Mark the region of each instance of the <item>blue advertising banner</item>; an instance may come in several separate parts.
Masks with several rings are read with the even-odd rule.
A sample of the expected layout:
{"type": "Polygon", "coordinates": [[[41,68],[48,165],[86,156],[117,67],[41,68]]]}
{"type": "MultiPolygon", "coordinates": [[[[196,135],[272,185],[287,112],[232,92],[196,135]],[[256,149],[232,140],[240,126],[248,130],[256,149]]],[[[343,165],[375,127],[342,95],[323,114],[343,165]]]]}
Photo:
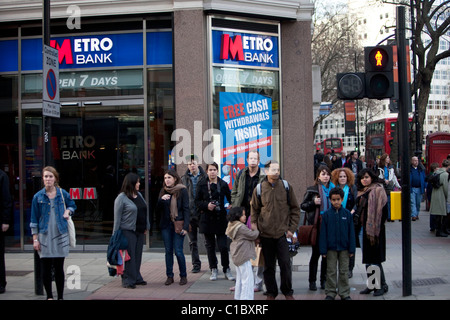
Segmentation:
{"type": "Polygon", "coordinates": [[[259,94],[240,93],[228,92],[220,92],[220,129],[222,137],[221,153],[222,171],[222,177],[231,187],[235,176],[237,172],[246,166],[246,161],[248,150],[258,150],[260,154],[260,159],[262,163],[272,158],[272,99],[259,94]]]}
{"type": "MultiPolygon", "coordinates": [[[[60,69],[96,68],[105,67],[136,66],[142,66],[144,62],[143,37],[143,33],[126,33],[122,34],[116,34],[60,37],[52,38],[49,45],[59,50],[59,57],[60,69]]],[[[147,65],[172,65],[172,31],[147,32],[147,65]]],[[[22,52],[21,65],[23,71],[34,71],[42,70],[42,38],[35,38],[21,40],[22,52]]],[[[18,71],[18,40],[2,40],[0,43],[0,72],[7,72],[18,71]]]]}
{"type": "Polygon", "coordinates": [[[279,66],[278,37],[276,36],[254,34],[250,33],[234,32],[218,30],[212,30],[212,39],[213,53],[212,62],[216,64],[225,64],[241,66],[250,66],[257,67],[278,68],[279,66]]]}

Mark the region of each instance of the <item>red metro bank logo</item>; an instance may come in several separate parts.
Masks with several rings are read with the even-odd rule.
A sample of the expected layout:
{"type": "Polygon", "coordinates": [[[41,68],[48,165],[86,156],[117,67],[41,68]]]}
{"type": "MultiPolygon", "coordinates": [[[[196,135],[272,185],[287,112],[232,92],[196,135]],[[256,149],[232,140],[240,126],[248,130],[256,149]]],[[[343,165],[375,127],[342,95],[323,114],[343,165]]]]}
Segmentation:
{"type": "Polygon", "coordinates": [[[108,37],[98,38],[93,37],[81,38],[71,38],[51,40],[50,46],[59,50],[59,64],[74,65],[101,64],[111,64],[113,63],[111,50],[114,44],[112,39],[108,37]]]}
{"type": "Polygon", "coordinates": [[[214,45],[214,63],[229,63],[233,64],[257,66],[272,67],[278,67],[278,37],[272,36],[249,34],[238,34],[232,35],[219,31],[213,31],[213,42],[217,41],[214,45]],[[217,42],[221,44],[217,47],[217,42]]]}

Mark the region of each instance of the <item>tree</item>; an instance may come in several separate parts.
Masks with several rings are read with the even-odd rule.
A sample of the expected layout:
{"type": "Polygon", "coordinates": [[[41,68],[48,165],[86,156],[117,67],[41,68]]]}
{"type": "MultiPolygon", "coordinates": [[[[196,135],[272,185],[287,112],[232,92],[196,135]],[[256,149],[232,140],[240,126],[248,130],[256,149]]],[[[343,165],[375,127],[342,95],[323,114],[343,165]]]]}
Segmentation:
{"type": "Polygon", "coordinates": [[[431,90],[431,84],[436,66],[443,59],[450,57],[450,38],[449,34],[450,28],[450,0],[443,0],[439,1],[431,0],[416,0],[406,1],[404,0],[399,3],[394,3],[391,1],[380,0],[380,2],[398,5],[403,5],[412,8],[412,17],[414,17],[414,23],[411,31],[413,36],[412,48],[414,53],[414,58],[416,62],[415,75],[415,80],[412,86],[412,95],[417,89],[417,97],[416,104],[419,127],[422,128],[425,122],[428,102],[431,90]]]}
{"type": "MultiPolygon", "coordinates": [[[[321,73],[322,93],[322,101],[331,101],[334,106],[338,100],[336,88],[336,73],[355,70],[355,53],[362,51],[353,31],[353,26],[355,22],[349,21],[346,11],[346,6],[342,4],[335,4],[322,0],[315,0],[315,12],[313,18],[312,55],[313,63],[320,66],[321,73]]],[[[321,122],[330,115],[322,115],[314,122],[314,136],[321,122]]],[[[332,113],[342,112],[342,108],[333,108],[332,113]]],[[[363,57],[356,55],[359,59],[361,64],[363,57]]]]}

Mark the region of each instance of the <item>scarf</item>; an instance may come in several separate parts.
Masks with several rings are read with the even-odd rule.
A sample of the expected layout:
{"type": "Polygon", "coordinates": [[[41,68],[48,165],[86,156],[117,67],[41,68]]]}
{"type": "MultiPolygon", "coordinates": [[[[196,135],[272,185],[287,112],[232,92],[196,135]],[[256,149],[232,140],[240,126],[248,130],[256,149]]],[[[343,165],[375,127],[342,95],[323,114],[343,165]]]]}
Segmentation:
{"type": "Polygon", "coordinates": [[[342,202],[342,207],[346,208],[346,204],[347,202],[350,189],[348,185],[345,185],[342,189],[344,192],[344,198],[342,202]]]}
{"type": "Polygon", "coordinates": [[[186,188],[183,184],[179,183],[180,184],[178,184],[171,187],[164,186],[164,190],[171,195],[170,210],[170,217],[172,221],[175,221],[178,215],[177,200],[179,193],[182,189],[186,188]]]}
{"type": "Polygon", "coordinates": [[[329,193],[331,189],[335,187],[335,185],[331,182],[329,182],[328,187],[321,183],[319,185],[319,190],[320,198],[322,199],[321,204],[320,210],[320,214],[322,214],[327,210],[329,209],[331,204],[330,205],[329,193]]]}
{"type": "Polygon", "coordinates": [[[370,241],[372,245],[375,244],[377,238],[379,237],[381,228],[381,223],[383,208],[387,203],[387,196],[385,191],[382,185],[377,183],[372,183],[371,185],[358,192],[358,197],[359,197],[369,192],[368,196],[367,207],[367,217],[365,229],[366,230],[366,234],[370,241]]]}

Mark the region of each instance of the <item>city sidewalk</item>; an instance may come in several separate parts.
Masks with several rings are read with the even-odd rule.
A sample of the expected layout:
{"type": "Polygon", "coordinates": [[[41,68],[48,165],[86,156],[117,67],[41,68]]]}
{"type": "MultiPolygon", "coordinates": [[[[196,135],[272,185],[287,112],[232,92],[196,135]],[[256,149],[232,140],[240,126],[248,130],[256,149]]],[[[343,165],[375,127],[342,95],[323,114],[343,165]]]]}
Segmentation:
{"type": "MultiPolygon", "coordinates": [[[[202,272],[195,274],[191,273],[190,255],[186,255],[188,270],[188,283],[183,286],[179,285],[178,269],[176,259],[174,264],[175,282],[169,286],[165,286],[165,269],[164,252],[144,251],[141,272],[148,284],[134,289],[122,289],[120,278],[110,277],[106,268],[106,252],[71,253],[65,263],[67,281],[64,296],[65,300],[233,300],[233,293],[229,290],[235,283],[225,279],[219,263],[219,280],[209,281],[210,272],[207,268],[207,256],[202,254],[202,272]],[[80,288],[69,288],[76,284],[73,280],[76,276],[69,270],[73,267],[80,272],[80,288]]],[[[387,260],[383,265],[390,291],[381,297],[375,297],[371,294],[360,296],[359,291],[365,288],[366,275],[365,268],[361,262],[361,250],[357,248],[355,269],[350,280],[352,300],[450,300],[450,237],[446,238],[435,237],[429,230],[429,213],[422,210],[419,221],[411,222],[412,228],[412,295],[403,297],[402,280],[402,245],[401,222],[386,222],[387,236],[387,260]]],[[[33,253],[6,253],[7,282],[6,293],[0,295],[0,300],[44,300],[45,296],[34,294],[33,253]]],[[[298,300],[321,300],[325,298],[324,290],[310,291],[308,287],[308,265],[311,252],[311,247],[302,247],[293,259],[293,280],[294,298],[298,300]]],[[[266,298],[261,291],[255,294],[255,300],[262,300],[266,298]]],[[[280,294],[276,300],[284,300],[284,296],[280,294]]],[[[55,294],[56,289],[53,283],[55,294]]],[[[277,278],[279,282],[279,272],[277,278]]]]}

